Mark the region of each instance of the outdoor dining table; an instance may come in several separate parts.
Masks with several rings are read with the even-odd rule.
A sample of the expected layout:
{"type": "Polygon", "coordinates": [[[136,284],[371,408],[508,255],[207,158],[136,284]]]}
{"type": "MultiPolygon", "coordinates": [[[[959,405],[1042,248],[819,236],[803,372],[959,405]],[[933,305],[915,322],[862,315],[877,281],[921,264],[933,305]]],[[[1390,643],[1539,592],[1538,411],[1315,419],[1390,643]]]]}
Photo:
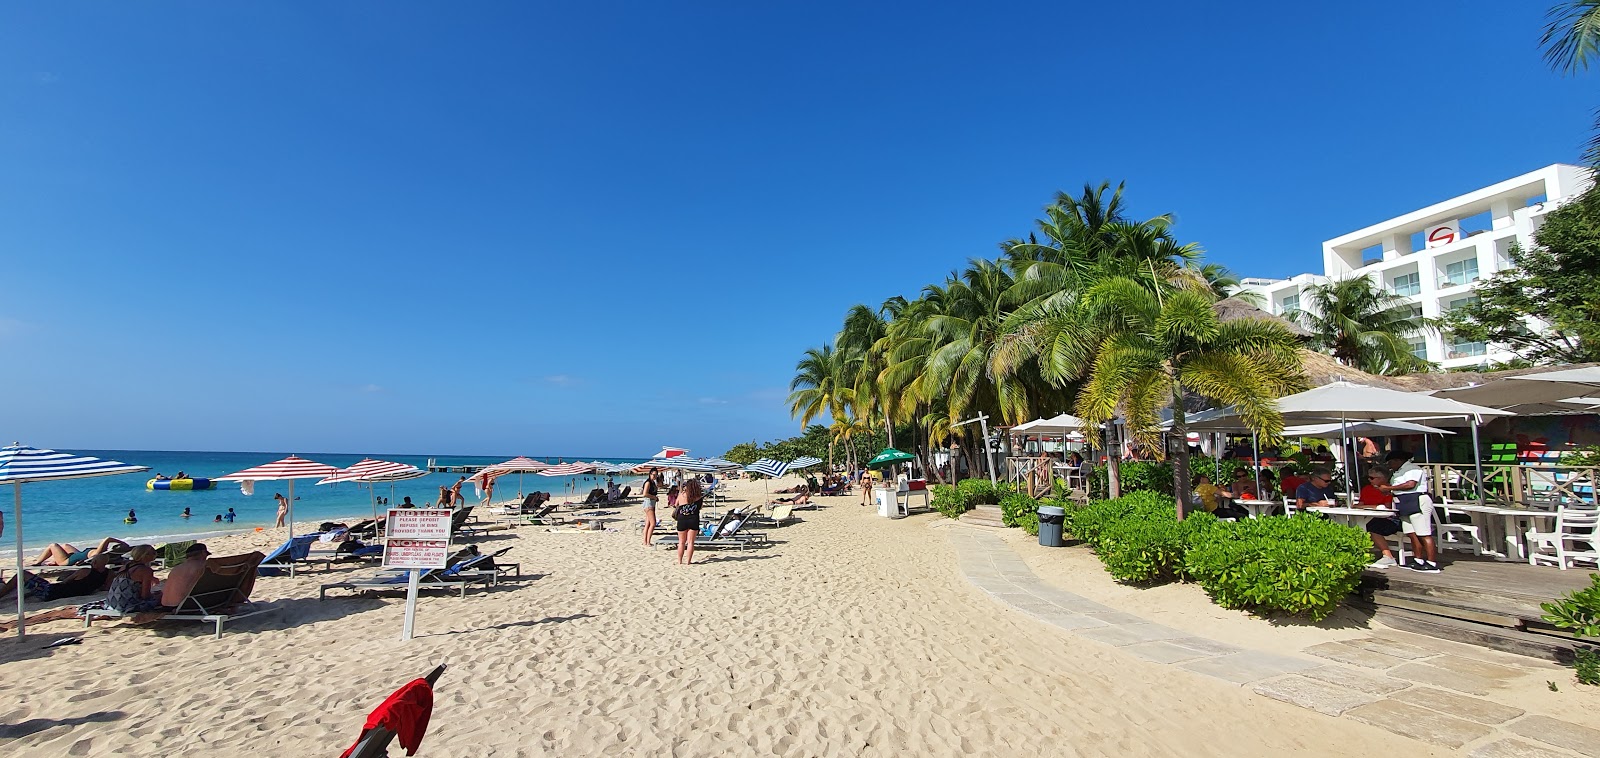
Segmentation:
{"type": "Polygon", "coordinates": [[[1245,509],[1249,514],[1251,518],[1258,518],[1265,514],[1269,508],[1276,505],[1280,505],[1279,501],[1245,498],[1239,498],[1232,501],[1235,504],[1245,509]]]}
{"type": "Polygon", "coordinates": [[[1373,508],[1334,506],[1309,506],[1306,510],[1319,513],[1352,526],[1356,526],[1356,519],[1369,520],[1373,518],[1384,518],[1396,516],[1396,510],[1388,508],[1373,508]]]}
{"type": "Polygon", "coordinates": [[[1557,511],[1497,506],[1479,505],[1468,503],[1454,503],[1442,505],[1448,510],[1464,512],[1472,515],[1473,523],[1483,529],[1483,552],[1501,561],[1526,561],[1528,548],[1525,538],[1526,529],[1521,522],[1525,522],[1532,528],[1536,519],[1556,519],[1557,511]],[[1505,545],[1503,552],[1491,548],[1497,543],[1505,545]]]}

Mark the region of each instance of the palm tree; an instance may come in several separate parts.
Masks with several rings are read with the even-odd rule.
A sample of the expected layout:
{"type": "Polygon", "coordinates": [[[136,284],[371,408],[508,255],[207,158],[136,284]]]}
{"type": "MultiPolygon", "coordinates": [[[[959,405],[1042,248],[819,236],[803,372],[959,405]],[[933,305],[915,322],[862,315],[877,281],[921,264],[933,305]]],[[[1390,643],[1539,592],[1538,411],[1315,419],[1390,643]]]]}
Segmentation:
{"type": "MultiPolygon", "coordinates": [[[[796,374],[791,381],[788,399],[792,416],[799,416],[802,429],[824,414],[835,420],[845,418],[845,407],[853,401],[853,393],[846,382],[841,381],[846,367],[845,358],[828,343],[819,348],[808,349],[796,366],[796,374]]],[[[830,442],[829,455],[829,467],[833,464],[833,448],[830,442]]]]}
{"type": "MultiPolygon", "coordinates": [[[[1213,307],[1215,299],[1209,292],[1148,287],[1143,281],[1117,275],[1100,281],[1084,293],[1072,310],[1041,315],[1054,323],[1044,327],[1064,335],[1069,343],[1046,364],[1056,378],[1087,375],[1074,412],[1091,425],[1111,420],[1120,406],[1136,439],[1159,450],[1162,437],[1158,414],[1169,403],[1173,411],[1173,436],[1185,438],[1185,396],[1198,395],[1216,403],[1236,406],[1247,425],[1270,438],[1282,431],[1275,398],[1304,388],[1306,382],[1297,353],[1298,339],[1280,323],[1252,318],[1221,323],[1213,307]]],[[[1189,487],[1187,445],[1182,445],[1173,473],[1181,517],[1189,487]]]]}
{"type": "MultiPolygon", "coordinates": [[[[1544,48],[1544,60],[1561,74],[1573,75],[1586,70],[1590,63],[1600,57],[1600,0],[1563,0],[1547,11],[1547,21],[1540,43],[1544,48]]],[[[1600,164],[1600,116],[1597,116],[1596,133],[1589,141],[1584,157],[1592,164],[1600,164]]]]}
{"type": "Polygon", "coordinates": [[[1023,383],[1014,376],[997,376],[992,370],[992,362],[1000,346],[1001,327],[1008,314],[1006,293],[1015,281],[1002,265],[993,261],[974,259],[959,276],[951,274],[942,290],[937,291],[939,305],[922,321],[925,334],[936,346],[928,356],[925,374],[921,377],[923,397],[930,397],[936,388],[943,388],[947,397],[947,415],[952,419],[961,419],[982,410],[1011,424],[1029,420],[1032,408],[1023,383]]]}
{"type": "Polygon", "coordinates": [[[1429,364],[1411,353],[1410,338],[1421,333],[1424,328],[1408,299],[1388,292],[1366,277],[1354,277],[1306,287],[1309,307],[1299,311],[1298,319],[1312,334],[1312,345],[1331,354],[1339,362],[1370,373],[1395,374],[1427,369],[1429,364]]]}

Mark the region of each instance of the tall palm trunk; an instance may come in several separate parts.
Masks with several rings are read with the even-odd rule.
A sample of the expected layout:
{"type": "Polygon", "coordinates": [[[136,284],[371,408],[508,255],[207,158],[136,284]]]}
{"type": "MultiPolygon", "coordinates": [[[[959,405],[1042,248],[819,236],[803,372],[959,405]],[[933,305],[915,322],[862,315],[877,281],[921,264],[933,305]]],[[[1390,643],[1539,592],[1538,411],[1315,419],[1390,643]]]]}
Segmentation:
{"type": "Polygon", "coordinates": [[[1174,466],[1174,492],[1177,518],[1181,520],[1186,517],[1189,506],[1190,478],[1186,418],[1181,387],[1174,389],[1173,406],[1173,428],[1172,433],[1176,436],[1179,449],[1174,466]]]}
{"type": "Polygon", "coordinates": [[[1105,433],[1107,460],[1108,497],[1114,499],[1121,496],[1120,477],[1120,444],[1116,439],[1114,419],[1107,422],[1105,433]]]}

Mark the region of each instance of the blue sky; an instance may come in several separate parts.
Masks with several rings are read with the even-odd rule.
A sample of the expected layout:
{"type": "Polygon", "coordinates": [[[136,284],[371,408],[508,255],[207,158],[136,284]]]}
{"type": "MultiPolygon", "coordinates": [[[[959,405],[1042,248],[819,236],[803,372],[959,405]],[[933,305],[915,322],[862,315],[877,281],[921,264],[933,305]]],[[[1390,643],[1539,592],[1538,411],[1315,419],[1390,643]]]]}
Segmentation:
{"type": "Polygon", "coordinates": [[[318,3],[8,4],[0,10],[0,387],[0,437],[53,447],[642,456],[669,442],[716,454],[735,442],[796,432],[782,400],[798,354],[830,337],[848,305],[907,294],[1029,228],[1055,190],[1124,179],[1135,215],[1177,214],[1179,235],[1243,275],[1281,276],[1319,268],[1321,240],[1550,163],[1575,161],[1599,100],[1593,78],[1562,78],[1543,67],[1537,46],[1543,4],[1350,2],[1329,8],[1278,3],[1009,4],[929,3],[318,3]]]}

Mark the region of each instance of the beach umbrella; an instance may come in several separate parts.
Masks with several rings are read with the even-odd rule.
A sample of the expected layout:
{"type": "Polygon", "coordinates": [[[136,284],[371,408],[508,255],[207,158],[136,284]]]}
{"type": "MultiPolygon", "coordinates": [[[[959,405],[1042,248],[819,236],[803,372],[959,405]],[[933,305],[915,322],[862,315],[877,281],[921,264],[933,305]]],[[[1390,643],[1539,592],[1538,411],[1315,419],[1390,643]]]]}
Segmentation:
{"type": "MultiPolygon", "coordinates": [[[[578,475],[588,473],[595,470],[595,464],[578,462],[560,464],[543,469],[537,472],[541,476],[557,477],[578,475]]],[[[571,490],[570,482],[568,490],[571,490]]]]}
{"type": "Polygon", "coordinates": [[[910,454],[891,448],[886,448],[868,461],[867,466],[870,468],[877,468],[903,462],[914,460],[914,456],[910,454]]]}
{"type": "Polygon", "coordinates": [[[355,464],[339,471],[315,483],[319,485],[349,481],[369,484],[373,510],[373,534],[377,535],[378,509],[376,494],[376,485],[381,482],[394,482],[427,476],[429,472],[409,464],[365,458],[355,464]]]}
{"type": "Polygon", "coordinates": [[[1367,437],[1382,437],[1400,435],[1455,434],[1447,430],[1400,420],[1387,420],[1385,421],[1357,422],[1341,427],[1339,423],[1332,423],[1286,427],[1283,431],[1283,437],[1323,437],[1328,434],[1340,432],[1342,427],[1348,434],[1367,437]]]}
{"type": "Polygon", "coordinates": [[[489,466],[470,477],[469,481],[473,482],[475,487],[483,488],[487,486],[488,482],[505,474],[514,472],[519,474],[519,488],[517,500],[521,500],[522,496],[523,474],[530,472],[537,472],[549,468],[551,464],[524,456],[519,456],[507,461],[489,466]]]}
{"type": "MultiPolygon", "coordinates": [[[[292,542],[294,535],[294,480],[299,479],[322,479],[339,472],[337,467],[290,455],[282,459],[217,478],[218,481],[241,481],[241,490],[248,494],[253,493],[253,481],[287,481],[288,495],[288,538],[292,542]]],[[[290,577],[294,576],[294,563],[289,561],[290,577]]]]}
{"type": "Polygon", "coordinates": [[[821,458],[810,456],[801,456],[789,462],[787,466],[789,470],[799,470],[823,463],[821,458]]]}
{"type": "Polygon", "coordinates": [[[25,601],[23,525],[22,520],[22,484],[36,482],[115,475],[147,471],[148,467],[30,447],[15,443],[0,449],[0,484],[12,484],[14,492],[14,529],[16,537],[16,557],[17,571],[15,588],[17,607],[17,632],[19,639],[25,637],[25,601]]]}
{"type": "Polygon", "coordinates": [[[670,458],[682,456],[686,456],[690,451],[686,448],[670,446],[664,446],[653,458],[670,458]]]}
{"type": "Polygon", "coordinates": [[[1600,398],[1600,367],[1585,367],[1514,376],[1487,382],[1479,385],[1433,391],[1432,396],[1499,408],[1600,398]]]}
{"type": "Polygon", "coordinates": [[[770,499],[769,480],[782,477],[790,469],[791,464],[767,458],[762,458],[744,467],[747,472],[762,474],[765,478],[763,480],[764,494],[770,499]]]}

